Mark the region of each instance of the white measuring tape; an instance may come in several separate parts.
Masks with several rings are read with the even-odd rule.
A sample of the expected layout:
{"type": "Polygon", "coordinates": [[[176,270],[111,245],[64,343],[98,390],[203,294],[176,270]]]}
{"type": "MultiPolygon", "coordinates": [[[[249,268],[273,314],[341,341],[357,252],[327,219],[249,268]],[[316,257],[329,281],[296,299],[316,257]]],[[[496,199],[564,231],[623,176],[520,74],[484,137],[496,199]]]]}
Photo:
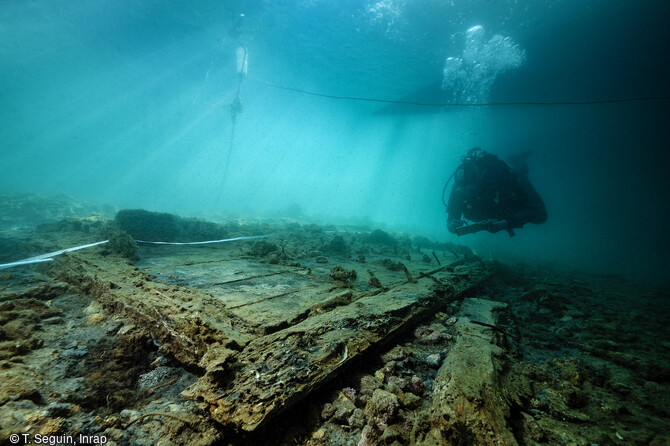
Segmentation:
{"type": "Polygon", "coordinates": [[[140,243],[150,244],[167,245],[196,245],[205,244],[220,243],[241,240],[245,240],[263,238],[272,237],[277,234],[267,234],[269,235],[249,236],[244,236],[226,239],[214,240],[209,241],[191,242],[159,242],[151,241],[135,240],[135,242],[140,243]]]}
{"type": "MultiPolygon", "coordinates": [[[[53,257],[61,254],[91,247],[107,243],[109,240],[102,241],[65,249],[37,256],[14,262],[4,264],[0,264],[0,269],[29,264],[53,261],[53,257]]],[[[227,242],[272,237],[277,234],[267,234],[269,235],[249,236],[244,236],[226,239],[196,242],[159,242],[136,240],[137,243],[164,245],[197,245],[227,242]]]]}
{"type": "Polygon", "coordinates": [[[105,240],[99,242],[88,244],[66,249],[61,250],[37,256],[14,262],[4,264],[0,264],[0,269],[8,268],[10,267],[28,264],[52,261],[54,256],[59,255],[66,252],[70,252],[86,248],[103,244],[108,242],[110,240],[105,240]]]}

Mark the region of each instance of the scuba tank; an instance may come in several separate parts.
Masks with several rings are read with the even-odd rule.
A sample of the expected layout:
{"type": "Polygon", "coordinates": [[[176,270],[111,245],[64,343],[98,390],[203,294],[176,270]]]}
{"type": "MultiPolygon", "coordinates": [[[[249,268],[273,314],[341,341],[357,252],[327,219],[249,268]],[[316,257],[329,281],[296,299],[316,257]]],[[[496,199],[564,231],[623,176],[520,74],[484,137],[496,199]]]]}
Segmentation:
{"type": "Polygon", "coordinates": [[[479,177],[480,173],[478,166],[477,167],[478,161],[490,155],[479,147],[473,147],[465,155],[461,157],[461,163],[455,170],[447,180],[444,186],[442,194],[442,200],[445,207],[447,207],[445,197],[446,189],[453,178],[457,184],[461,184],[465,182],[470,182],[473,180],[477,181],[479,177]]]}

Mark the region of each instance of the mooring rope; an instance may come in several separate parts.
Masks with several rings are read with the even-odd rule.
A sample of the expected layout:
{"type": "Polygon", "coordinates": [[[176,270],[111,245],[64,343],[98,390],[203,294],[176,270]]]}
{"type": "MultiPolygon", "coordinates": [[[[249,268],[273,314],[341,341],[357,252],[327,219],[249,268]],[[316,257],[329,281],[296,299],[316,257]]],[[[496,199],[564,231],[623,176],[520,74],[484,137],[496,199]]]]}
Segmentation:
{"type": "Polygon", "coordinates": [[[292,91],[314,96],[333,99],[355,101],[417,106],[430,107],[478,107],[501,106],[549,106],[572,105],[591,105],[634,102],[665,101],[670,100],[670,96],[648,96],[621,98],[614,98],[595,100],[573,101],[520,101],[498,102],[474,103],[439,103],[396,100],[340,95],[335,95],[322,93],[306,90],[299,88],[286,86],[261,80],[247,75],[247,78],[255,82],[275,88],[292,91]]]}

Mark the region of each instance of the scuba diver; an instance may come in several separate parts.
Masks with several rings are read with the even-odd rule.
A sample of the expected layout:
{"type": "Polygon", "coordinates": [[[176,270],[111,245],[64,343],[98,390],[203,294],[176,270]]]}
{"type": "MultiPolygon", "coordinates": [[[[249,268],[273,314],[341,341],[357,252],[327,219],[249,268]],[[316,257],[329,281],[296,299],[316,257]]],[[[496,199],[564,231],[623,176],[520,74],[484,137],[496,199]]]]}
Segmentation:
{"type": "Polygon", "coordinates": [[[462,162],[446,183],[443,192],[443,197],[450,180],[454,177],[454,184],[446,208],[448,214],[447,227],[450,232],[459,236],[484,230],[494,233],[505,229],[511,237],[514,236],[514,229],[523,227],[526,223],[542,224],[547,220],[546,208],[543,201],[527,178],[528,168],[525,160],[533,153],[529,151],[515,156],[510,161],[513,168],[493,154],[488,153],[478,147],[470,149],[462,158],[462,162]]]}

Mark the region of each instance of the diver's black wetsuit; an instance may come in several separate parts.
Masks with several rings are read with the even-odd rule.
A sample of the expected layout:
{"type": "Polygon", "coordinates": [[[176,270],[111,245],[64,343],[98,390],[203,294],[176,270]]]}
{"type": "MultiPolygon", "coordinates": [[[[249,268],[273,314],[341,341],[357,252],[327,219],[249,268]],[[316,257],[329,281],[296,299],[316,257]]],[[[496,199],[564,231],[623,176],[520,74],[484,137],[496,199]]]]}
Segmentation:
{"type": "Polygon", "coordinates": [[[543,201],[527,178],[527,169],[522,168],[515,171],[496,156],[478,149],[475,153],[473,148],[466,156],[454,174],[455,181],[447,205],[448,218],[447,225],[449,231],[459,235],[484,230],[495,232],[505,229],[513,236],[513,228],[520,228],[525,224],[531,222],[537,224],[545,222],[547,218],[546,208],[543,201]]]}

